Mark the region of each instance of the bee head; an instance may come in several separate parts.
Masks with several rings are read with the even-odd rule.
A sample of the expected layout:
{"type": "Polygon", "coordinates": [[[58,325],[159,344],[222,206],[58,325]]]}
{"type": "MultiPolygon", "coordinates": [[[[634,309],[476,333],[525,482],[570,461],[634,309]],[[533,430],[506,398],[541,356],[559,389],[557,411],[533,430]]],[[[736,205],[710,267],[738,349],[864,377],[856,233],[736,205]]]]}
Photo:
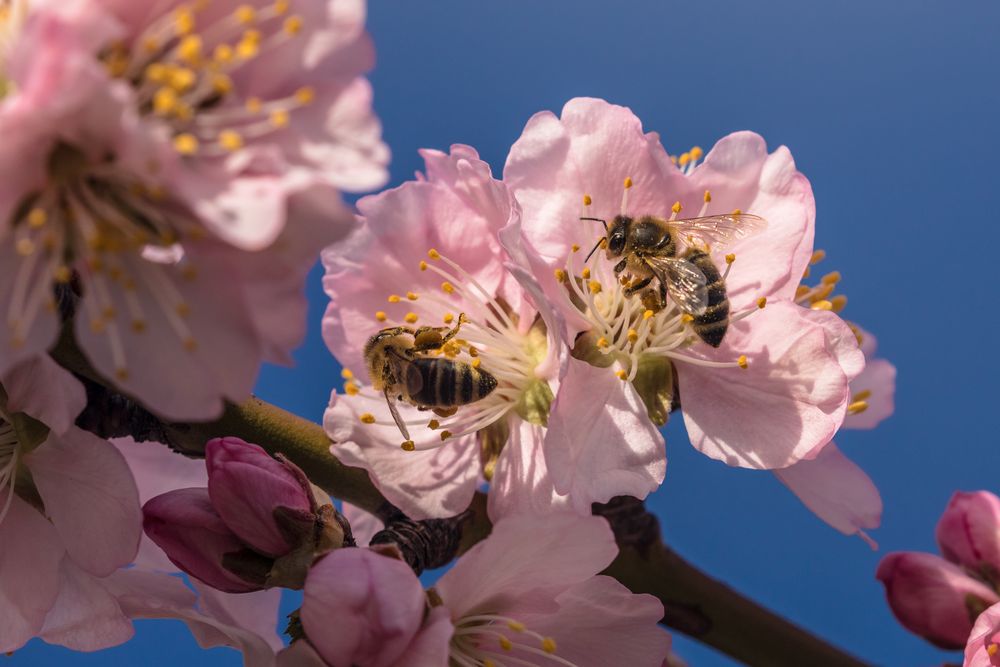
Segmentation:
{"type": "Polygon", "coordinates": [[[618,215],[613,220],[609,227],[607,236],[608,244],[607,250],[609,259],[620,255],[624,252],[629,231],[632,222],[632,218],[624,215],[618,215]]]}

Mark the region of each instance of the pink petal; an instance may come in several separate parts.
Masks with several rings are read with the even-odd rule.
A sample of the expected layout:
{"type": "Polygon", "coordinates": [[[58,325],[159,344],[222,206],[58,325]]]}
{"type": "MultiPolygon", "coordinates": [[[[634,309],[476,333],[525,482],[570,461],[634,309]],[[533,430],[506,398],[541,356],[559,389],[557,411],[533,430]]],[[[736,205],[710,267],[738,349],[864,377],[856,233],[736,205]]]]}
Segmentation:
{"type": "Polygon", "coordinates": [[[869,406],[860,414],[848,414],[844,419],[844,428],[865,429],[874,428],[894,413],[895,401],[896,367],[890,362],[884,359],[868,357],[864,371],[851,381],[850,387],[853,395],[863,391],[870,391],[871,395],[865,400],[869,406]]]}
{"type": "Polygon", "coordinates": [[[84,571],[97,576],[106,576],[132,561],[138,548],[142,519],[136,486],[124,457],[108,442],[80,429],[73,427],[61,436],[51,435],[45,443],[25,458],[35,484],[44,502],[46,511],[71,557],[84,571]]]}
{"type": "Polygon", "coordinates": [[[816,516],[846,535],[858,534],[876,548],[875,543],[869,541],[862,529],[876,529],[880,524],[882,509],[882,500],[873,482],[864,471],[844,455],[834,443],[830,441],[814,459],[804,459],[786,468],[772,471],[816,516]]]}
{"type": "Polygon", "coordinates": [[[223,636],[212,640],[192,626],[192,631],[201,646],[229,645],[240,650],[260,653],[262,662],[270,658],[270,654],[281,649],[284,643],[275,630],[282,594],[279,588],[247,593],[232,594],[219,591],[194,580],[190,583],[199,594],[199,610],[219,623],[216,628],[223,636]]]}
{"type": "Polygon", "coordinates": [[[67,371],[54,362],[48,355],[44,354],[13,367],[3,378],[3,387],[7,394],[7,409],[11,412],[24,412],[36,418],[57,433],[64,433],[72,427],[76,418],[86,405],[86,394],[81,384],[67,371]]]}
{"type": "Polygon", "coordinates": [[[411,667],[415,665],[424,665],[435,666],[447,664],[449,652],[449,645],[454,629],[447,607],[438,607],[430,609],[427,614],[422,627],[407,648],[403,656],[391,667],[411,667]]]}
{"type": "Polygon", "coordinates": [[[860,353],[855,342],[853,354],[846,346],[850,331],[841,322],[837,341],[831,341],[829,314],[818,316],[817,312],[785,302],[777,302],[731,326],[722,348],[704,353],[707,360],[732,362],[742,353],[748,357],[749,368],[711,368],[678,361],[675,365],[678,374],[683,413],[692,444],[704,454],[736,466],[766,469],[787,467],[829,442],[842,422],[849,398],[847,370],[855,371],[860,353]]]}
{"type": "Polygon", "coordinates": [[[303,640],[299,640],[291,643],[288,647],[278,653],[276,663],[277,667],[329,667],[307,641],[303,640]]]}
{"type": "Polygon", "coordinates": [[[935,536],[940,549],[945,558],[972,571],[1000,571],[1000,498],[988,491],[968,492],[959,491],[952,496],[936,527],[935,536]]]}
{"type": "Polygon", "coordinates": [[[514,605],[522,595],[541,589],[551,590],[556,592],[588,579],[611,563],[618,551],[607,522],[603,518],[562,513],[545,517],[525,515],[508,518],[496,523],[489,538],[470,549],[440,578],[435,587],[455,619],[477,610],[488,610],[494,614],[514,605]]]}
{"type": "MultiPolygon", "coordinates": [[[[471,501],[479,475],[479,453],[474,436],[451,439],[441,445],[439,433],[422,427],[411,432],[417,451],[407,452],[399,448],[402,437],[391,418],[383,396],[366,387],[356,396],[332,394],[330,405],[324,415],[324,427],[334,443],[330,451],[344,464],[369,470],[375,484],[387,499],[413,519],[439,518],[457,515],[466,509],[471,501]],[[367,412],[375,416],[377,423],[369,425],[360,422],[360,415],[367,412]],[[422,446],[439,446],[421,451],[422,446]]],[[[428,413],[401,403],[398,408],[404,420],[413,423],[426,423],[428,413]]]]}
{"type": "Polygon", "coordinates": [[[511,430],[510,437],[498,460],[488,497],[488,515],[494,523],[503,518],[524,513],[541,515],[568,509],[567,498],[556,493],[545,463],[543,444],[545,435],[545,428],[518,419],[516,425],[511,430]]]}
{"type": "MultiPolygon", "coordinates": [[[[4,326],[0,326],[0,374],[7,374],[11,368],[23,363],[27,363],[41,355],[54,343],[58,335],[59,326],[58,313],[46,308],[50,292],[50,280],[45,271],[45,263],[36,260],[33,265],[28,263],[32,258],[21,257],[16,251],[14,238],[11,234],[5,238],[0,225],[0,263],[3,286],[0,290],[0,313],[4,314],[4,326]],[[7,314],[11,312],[12,301],[18,297],[13,286],[18,283],[26,284],[25,295],[20,302],[26,304],[16,310],[24,315],[20,319],[24,328],[18,336],[7,323],[7,314]],[[30,316],[32,309],[36,314],[30,316]]],[[[0,192],[0,210],[4,206],[2,192],[0,192]]]]}
{"type": "Polygon", "coordinates": [[[384,527],[383,523],[374,515],[344,501],[342,505],[342,513],[349,523],[354,538],[358,547],[365,547],[369,545],[372,537],[384,527]]]}
{"type": "Polygon", "coordinates": [[[131,639],[134,633],[131,622],[122,612],[114,595],[108,591],[101,580],[83,571],[68,557],[64,557],[60,568],[59,579],[59,595],[46,618],[40,636],[46,643],[59,645],[75,651],[94,651],[121,644],[131,639]]]}
{"type": "Polygon", "coordinates": [[[628,495],[643,498],[657,488],[664,478],[666,465],[663,437],[648,418],[642,401],[630,384],[622,381],[608,368],[598,368],[571,358],[552,407],[544,445],[546,464],[557,493],[567,496],[577,512],[589,514],[592,502],[606,502],[616,495],[628,495]]]}
{"type": "Polygon", "coordinates": [[[0,627],[4,628],[0,636],[0,651],[9,652],[18,649],[40,632],[46,615],[56,600],[59,589],[59,567],[65,551],[55,530],[42,514],[15,495],[8,512],[0,526],[0,627]]]}
{"type": "Polygon", "coordinates": [[[986,646],[990,638],[1000,627],[1000,602],[988,608],[980,614],[975,623],[969,636],[968,642],[965,648],[963,667],[992,667],[996,664],[987,651],[986,646]]]}

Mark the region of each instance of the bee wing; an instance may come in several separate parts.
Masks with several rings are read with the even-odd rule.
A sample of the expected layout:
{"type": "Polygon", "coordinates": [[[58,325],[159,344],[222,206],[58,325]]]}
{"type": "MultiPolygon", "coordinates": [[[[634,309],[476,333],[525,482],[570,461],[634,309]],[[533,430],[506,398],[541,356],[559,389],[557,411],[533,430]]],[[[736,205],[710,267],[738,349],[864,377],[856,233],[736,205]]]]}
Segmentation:
{"type": "Polygon", "coordinates": [[[390,412],[398,428],[406,440],[411,440],[407,427],[398,410],[395,399],[391,396],[388,387],[384,392],[384,393],[390,412]]]}
{"type": "Polygon", "coordinates": [[[683,240],[689,245],[692,239],[697,239],[717,247],[723,247],[763,231],[767,226],[767,221],[760,216],[744,213],[738,213],[677,220],[671,222],[683,240]]]}
{"type": "Polygon", "coordinates": [[[700,315],[704,313],[708,305],[708,298],[707,279],[700,269],[690,261],[681,258],[669,257],[647,257],[646,261],[660,280],[665,286],[670,297],[682,311],[694,315],[700,315]]]}

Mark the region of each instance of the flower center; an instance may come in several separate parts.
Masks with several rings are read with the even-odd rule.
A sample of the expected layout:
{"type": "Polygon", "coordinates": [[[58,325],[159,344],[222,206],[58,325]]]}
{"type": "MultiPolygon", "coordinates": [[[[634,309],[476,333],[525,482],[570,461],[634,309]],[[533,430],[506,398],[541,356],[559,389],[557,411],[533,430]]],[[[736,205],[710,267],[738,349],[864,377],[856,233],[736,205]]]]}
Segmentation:
{"type": "Polygon", "coordinates": [[[13,500],[15,480],[19,456],[19,444],[16,432],[12,425],[0,418],[0,524],[4,520],[13,500]]]}
{"type": "Polygon", "coordinates": [[[272,5],[259,9],[244,4],[233,12],[202,24],[199,14],[208,4],[204,1],[182,6],[152,22],[130,45],[116,44],[103,54],[102,59],[111,75],[129,82],[136,90],[140,113],[159,117],[171,130],[175,149],[183,155],[220,156],[242,148],[246,141],[258,138],[287,126],[292,112],[311,103],[316,95],[311,87],[300,88],[283,97],[266,100],[241,94],[234,81],[249,62],[269,55],[299,34],[304,26],[302,17],[289,13],[291,0],[277,0],[272,5]]]}
{"type": "Polygon", "coordinates": [[[576,667],[576,664],[558,655],[555,640],[533,631],[520,622],[512,618],[494,614],[481,614],[463,617],[455,623],[455,630],[449,646],[450,664],[459,667],[506,667],[510,665],[537,667],[560,665],[567,667],[576,667]]]}
{"type": "MultiPolygon", "coordinates": [[[[480,400],[460,406],[452,416],[427,420],[407,421],[407,426],[423,426],[440,431],[440,441],[416,446],[411,440],[403,443],[403,449],[434,449],[448,439],[476,433],[499,421],[512,411],[528,421],[544,422],[553,395],[547,381],[537,375],[536,370],[547,354],[546,330],[540,318],[523,324],[503,299],[492,294],[457,263],[433,249],[428,252],[429,261],[422,261],[419,269],[437,274],[442,280],[439,290],[425,293],[408,292],[388,296],[388,311],[375,312],[375,319],[384,327],[400,326],[409,328],[439,322],[447,328],[460,326],[459,334],[437,349],[424,353],[469,365],[481,372],[487,372],[497,380],[497,388],[480,400]]],[[[345,393],[385,401],[380,393],[371,392],[371,397],[355,382],[350,371],[345,371],[345,393]]],[[[368,424],[393,423],[377,421],[370,412],[360,416],[362,422],[368,424]]]]}

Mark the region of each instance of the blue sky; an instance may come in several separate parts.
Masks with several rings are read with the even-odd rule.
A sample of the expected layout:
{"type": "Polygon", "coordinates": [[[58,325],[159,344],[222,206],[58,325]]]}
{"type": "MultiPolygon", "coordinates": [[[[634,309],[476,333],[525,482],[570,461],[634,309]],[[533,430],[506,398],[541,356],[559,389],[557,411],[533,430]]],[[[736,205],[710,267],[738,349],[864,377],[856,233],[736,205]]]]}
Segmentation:
{"type": "MultiPolygon", "coordinates": [[[[895,624],[873,572],[881,555],[894,550],[933,550],[933,525],[954,489],[998,489],[995,415],[1000,361],[995,349],[994,258],[1000,233],[998,84],[1000,5],[988,0],[833,3],[634,0],[628,3],[575,0],[417,3],[396,1],[373,2],[370,21],[380,60],[373,76],[377,109],[393,152],[392,185],[399,184],[421,166],[416,149],[471,143],[499,174],[508,149],[531,114],[542,109],[558,110],[573,95],[597,96],[631,107],[672,153],[711,143],[733,130],[755,129],[774,147],[785,143],[814,187],[817,204],[817,245],[829,253],[823,269],[841,271],[850,301],[846,315],[878,335],[881,353],[900,368],[896,415],[874,432],[846,432],[836,440],[877,481],[886,505],[877,554],[855,538],[844,538],[808,513],[770,474],[731,469],[699,455],[689,445],[679,418],[667,427],[668,480],[651,501],[671,546],[706,571],[877,665],[896,667],[940,664],[946,656],[895,624]]],[[[200,651],[178,623],[141,623],[137,639],[125,647],[85,657],[35,643],[8,659],[9,665],[178,665],[239,665],[231,650],[200,651]]],[[[318,320],[325,302],[315,273],[309,287],[312,327],[295,369],[264,369],[257,389],[264,398],[318,420],[339,370],[319,339],[318,320]]],[[[696,667],[736,664],[692,642],[678,639],[676,649],[696,667]]]]}

